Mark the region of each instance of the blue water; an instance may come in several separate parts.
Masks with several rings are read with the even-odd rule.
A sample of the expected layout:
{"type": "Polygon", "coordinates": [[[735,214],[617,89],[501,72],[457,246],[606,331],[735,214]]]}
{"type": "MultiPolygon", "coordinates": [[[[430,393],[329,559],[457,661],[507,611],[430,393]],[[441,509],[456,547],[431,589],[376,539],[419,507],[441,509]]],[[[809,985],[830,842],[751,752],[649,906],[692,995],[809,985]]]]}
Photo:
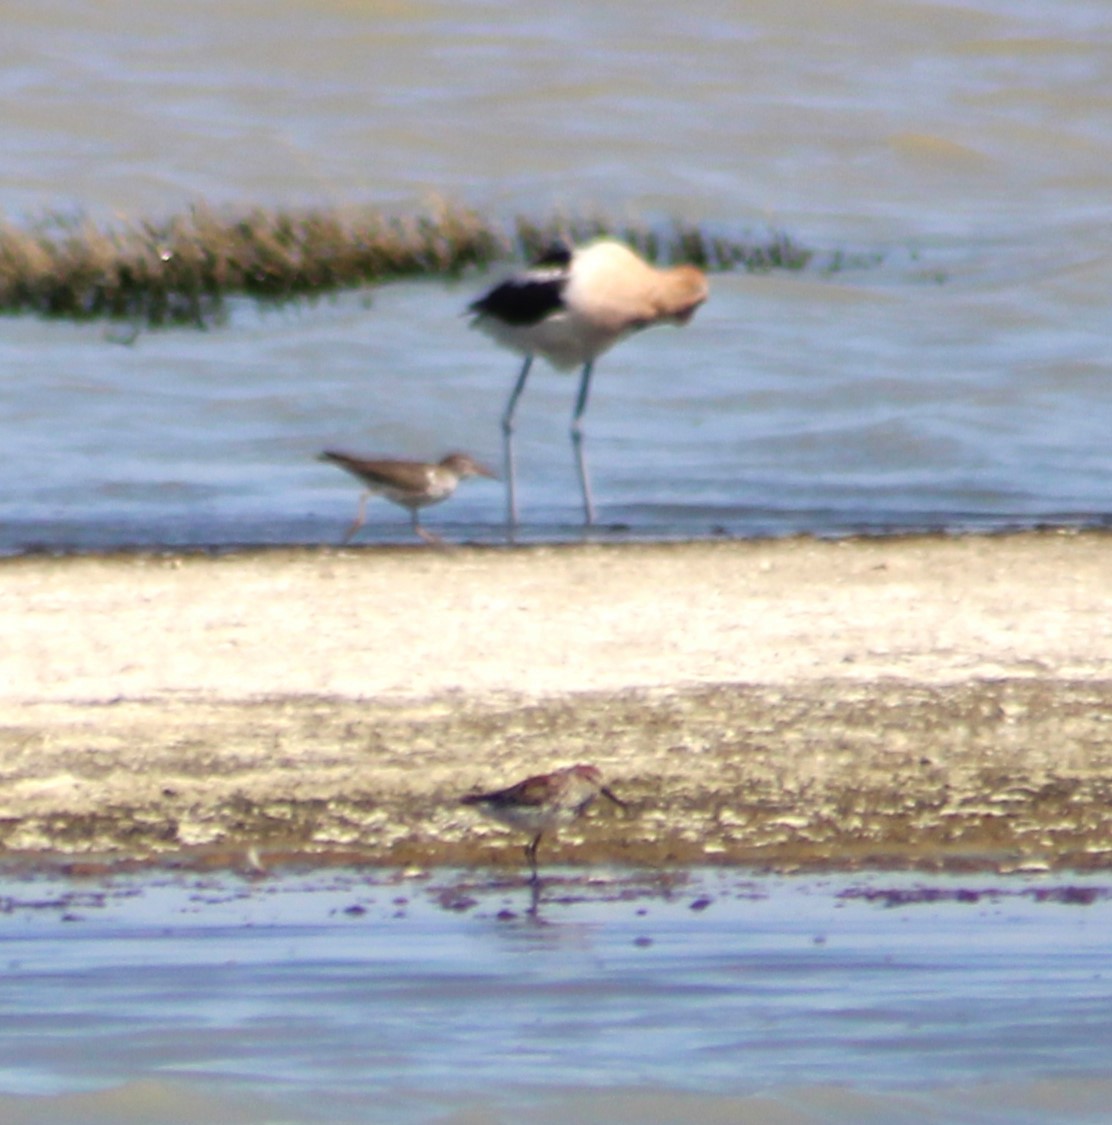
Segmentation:
{"type": "Polygon", "coordinates": [[[98,883],[8,879],[0,890],[0,1109],[6,1122],[219,1120],[228,1121],[508,1120],[524,1113],[539,1119],[685,1120],[717,1113],[729,1121],[1101,1121],[1112,1080],[1112,957],[1106,941],[1112,910],[1108,887],[1091,879],[771,878],[736,872],[564,874],[550,880],[533,915],[525,886],[451,872],[397,878],[343,870],[242,881],[231,877],[121,877],[98,883]]]}
{"type": "MultiPolygon", "coordinates": [[[[585,3],[546,16],[493,0],[380,8],[292,0],[264,11],[237,1],[179,8],[159,0],[135,20],[107,8],[36,7],[10,17],[0,212],[19,225],[51,211],[84,212],[107,224],[163,217],[202,197],[216,208],[372,202],[402,213],[438,190],[495,218],[595,209],[645,223],[672,216],[760,239],[779,229],[820,253],[803,274],[715,275],[711,300],[685,330],[657,329],[620,345],[600,361],[586,427],[602,536],[639,538],[1109,524],[1112,511],[1112,328],[1105,297],[1112,281],[1108,204],[1112,188],[1112,11],[1089,0],[1017,5],[1006,0],[723,6],[697,0],[677,12],[585,3]]],[[[468,328],[461,311],[500,271],[448,283],[399,284],[275,310],[236,300],[208,331],[7,319],[0,334],[0,552],[152,546],[336,542],[354,514],[358,484],[312,458],[323,447],[427,459],[458,447],[498,464],[499,419],[517,361],[468,328]]],[[[519,458],[523,539],[579,536],[582,514],[567,435],[575,382],[539,367],[520,407],[519,458]]],[[[447,537],[497,542],[503,534],[500,486],[474,481],[427,520],[447,537]]],[[[377,501],[361,542],[407,541],[405,513],[377,501]]]]}

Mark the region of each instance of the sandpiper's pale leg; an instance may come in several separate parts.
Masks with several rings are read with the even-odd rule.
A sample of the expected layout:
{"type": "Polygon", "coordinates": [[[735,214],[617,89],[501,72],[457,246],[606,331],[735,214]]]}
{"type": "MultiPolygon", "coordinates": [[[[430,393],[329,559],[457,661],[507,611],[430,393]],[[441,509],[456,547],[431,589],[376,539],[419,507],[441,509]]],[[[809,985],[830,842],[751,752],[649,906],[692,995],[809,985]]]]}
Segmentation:
{"type": "Polygon", "coordinates": [[[414,533],[428,545],[441,547],[445,546],[443,539],[438,535],[426,529],[420,525],[417,509],[413,509],[411,513],[411,520],[414,533]]]}
{"type": "Polygon", "coordinates": [[[512,530],[517,524],[518,520],[513,442],[514,424],[514,416],[517,403],[524,389],[534,356],[528,355],[525,359],[520,373],[506,405],[501,424],[503,433],[504,449],[504,470],[507,488],[507,525],[512,530]]]}
{"type": "Polygon", "coordinates": [[[374,493],[367,491],[361,494],[359,504],[357,515],[343,537],[341,543],[345,545],[349,542],[365,522],[365,513],[367,501],[374,493]]]}
{"type": "Polygon", "coordinates": [[[593,362],[589,361],[584,365],[571,427],[571,439],[575,453],[583,499],[586,525],[591,526],[596,520],[585,454],[582,444],[582,419],[588,401],[593,362]]]}

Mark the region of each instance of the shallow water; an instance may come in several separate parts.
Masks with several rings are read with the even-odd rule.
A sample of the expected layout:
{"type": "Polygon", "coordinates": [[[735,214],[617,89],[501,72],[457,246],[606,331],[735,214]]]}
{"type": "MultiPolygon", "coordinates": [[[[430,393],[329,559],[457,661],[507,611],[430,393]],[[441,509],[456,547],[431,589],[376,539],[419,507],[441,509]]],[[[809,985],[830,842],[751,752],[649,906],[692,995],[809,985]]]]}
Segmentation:
{"type": "MultiPolygon", "coordinates": [[[[653,537],[934,528],[988,529],[1038,523],[1107,525],[1111,508],[1112,329],[1105,298],[1112,281],[1112,8],[1092,0],[1047,4],[1001,0],[724,4],[710,0],[648,11],[625,0],[531,13],[504,2],[339,4],[330,0],[174,5],[158,0],[136,13],[104,5],[43,4],[9,13],[3,46],[0,211],[16,221],[76,208],[103,220],[168,216],[201,197],[218,206],[373,203],[404,210],[435,189],[495,217],[597,207],[616,218],[676,215],[736,233],[780,228],[821,254],[805,273],[714,277],[712,299],[687,329],[646,332],[601,359],[586,427],[601,521],[615,534],[653,537]]],[[[491,277],[470,276],[453,285],[405,284],[276,311],[234,301],[225,324],[131,335],[129,328],[8,320],[0,337],[0,414],[8,456],[0,463],[0,550],[336,541],[354,514],[358,484],[312,458],[323,446],[424,458],[459,446],[498,464],[498,419],[516,362],[469,328],[459,312],[491,277]]],[[[582,516],[566,433],[574,381],[539,369],[520,408],[520,469],[525,538],[577,535],[582,516]]],[[[428,524],[455,538],[499,539],[502,491],[480,481],[428,515],[428,524]]],[[[363,541],[406,539],[405,515],[379,501],[363,541]]]]}
{"type": "Polygon", "coordinates": [[[750,877],[741,872],[551,874],[533,915],[526,886],[449,872],[411,877],[341,871],[243,880],[230,876],[122,876],[98,883],[8,878],[0,896],[0,1114],[6,1122],[491,1120],[674,1120],[1071,1122],[1104,1120],[1112,1079],[1109,927],[1112,888],[1088,878],[750,877]]]}

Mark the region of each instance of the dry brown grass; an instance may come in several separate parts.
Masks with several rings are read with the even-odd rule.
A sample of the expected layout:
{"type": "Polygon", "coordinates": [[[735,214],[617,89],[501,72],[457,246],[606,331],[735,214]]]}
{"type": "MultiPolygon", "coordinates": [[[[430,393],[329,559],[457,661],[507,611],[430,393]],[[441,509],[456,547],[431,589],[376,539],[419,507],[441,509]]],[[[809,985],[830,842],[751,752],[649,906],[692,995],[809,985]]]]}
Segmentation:
{"type": "Polygon", "coordinates": [[[528,258],[558,236],[578,240],[603,234],[621,238],[652,260],[691,262],[709,269],[800,268],[812,255],[779,233],[762,242],[734,239],[678,222],[665,225],[614,224],[603,218],[555,217],[540,223],[523,218],[502,225],[453,204],[438,203],[420,215],[397,217],[368,206],[294,210],[257,208],[239,216],[224,215],[203,204],[162,222],[137,221],[104,228],[89,220],[52,216],[27,229],[0,222],[0,311],[72,318],[120,317],[147,324],[192,323],[203,326],[219,315],[224,297],[237,294],[278,301],[404,277],[456,275],[464,269],[518,256],[528,258]]]}

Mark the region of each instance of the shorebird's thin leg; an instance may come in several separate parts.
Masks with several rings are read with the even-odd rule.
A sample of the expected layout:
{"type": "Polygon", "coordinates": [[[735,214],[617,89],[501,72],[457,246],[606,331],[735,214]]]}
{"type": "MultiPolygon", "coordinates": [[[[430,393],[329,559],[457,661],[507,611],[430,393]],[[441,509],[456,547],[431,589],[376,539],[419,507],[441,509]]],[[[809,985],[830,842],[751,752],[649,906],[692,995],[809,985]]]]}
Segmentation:
{"type": "Polygon", "coordinates": [[[539,881],[539,876],[537,862],[537,850],[542,834],[538,833],[525,848],[526,856],[530,866],[531,872],[530,883],[536,885],[539,881]]]}
{"type": "Polygon", "coordinates": [[[365,513],[367,501],[373,494],[368,491],[364,491],[360,497],[358,511],[355,519],[349,527],[340,543],[347,544],[355,534],[365,523],[365,513]]]}
{"type": "Polygon", "coordinates": [[[584,366],[571,426],[571,439],[575,453],[577,466],[581,484],[585,515],[585,522],[588,526],[594,523],[595,514],[585,455],[582,445],[582,420],[588,401],[593,362],[589,360],[584,366]]]}
{"type": "Polygon", "coordinates": [[[517,403],[524,389],[533,360],[533,355],[527,355],[517,380],[509,398],[501,421],[504,445],[504,470],[507,487],[507,524],[512,530],[517,523],[516,484],[515,480],[513,442],[514,422],[514,415],[517,403]]]}
{"type": "Polygon", "coordinates": [[[419,510],[415,507],[410,509],[411,513],[411,523],[414,533],[424,542],[429,545],[441,547],[445,546],[443,539],[439,536],[421,526],[419,519],[419,510]]]}

